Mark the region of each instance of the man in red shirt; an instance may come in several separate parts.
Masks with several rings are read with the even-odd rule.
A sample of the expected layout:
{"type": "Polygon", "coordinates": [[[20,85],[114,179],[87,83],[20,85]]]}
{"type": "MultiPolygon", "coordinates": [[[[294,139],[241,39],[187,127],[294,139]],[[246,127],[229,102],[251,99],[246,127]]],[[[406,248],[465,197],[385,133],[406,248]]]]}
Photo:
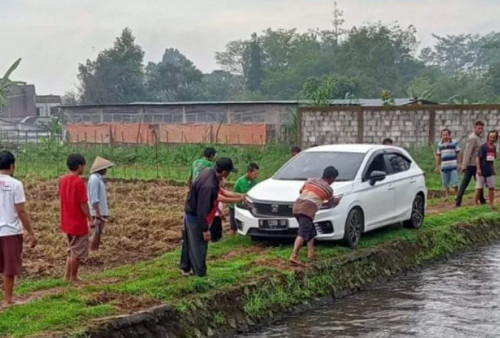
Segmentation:
{"type": "Polygon", "coordinates": [[[89,226],[92,222],[88,201],[87,189],[84,181],[81,177],[84,171],[86,163],[85,158],[79,154],[70,154],[67,160],[67,166],[71,172],[61,178],[59,184],[59,193],[61,204],[61,230],[66,234],[69,246],[65,277],[66,280],[75,282],[79,281],[77,275],[80,261],[88,257],[89,247],[89,226]]]}

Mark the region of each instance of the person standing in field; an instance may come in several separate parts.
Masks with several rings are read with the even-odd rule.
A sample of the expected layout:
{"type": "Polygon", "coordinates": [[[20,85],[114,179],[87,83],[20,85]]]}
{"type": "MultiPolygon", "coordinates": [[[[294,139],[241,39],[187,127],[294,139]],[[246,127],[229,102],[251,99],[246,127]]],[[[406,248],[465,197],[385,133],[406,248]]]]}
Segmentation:
{"type": "Polygon", "coordinates": [[[67,165],[70,172],[59,180],[59,194],[61,205],[61,226],[62,232],[67,236],[68,245],[65,277],[66,281],[79,282],[78,271],[81,261],[88,257],[89,249],[89,226],[93,221],[90,212],[86,185],[81,176],[83,174],[86,164],[85,158],[79,154],[70,154],[67,159],[67,165]]]}
{"type": "Polygon", "coordinates": [[[10,151],[1,151],[0,154],[0,272],[3,276],[3,286],[4,294],[2,307],[7,307],[16,303],[13,300],[13,293],[15,277],[21,275],[22,267],[23,231],[26,230],[32,247],[36,246],[37,240],[34,234],[28,214],[25,208],[26,201],[24,191],[23,184],[12,177],[15,170],[15,157],[10,151]]]}
{"type": "Polygon", "coordinates": [[[383,146],[384,145],[392,146],[393,144],[393,140],[390,138],[385,138],[382,142],[383,146]]]}
{"type": "Polygon", "coordinates": [[[292,159],[294,157],[301,152],[301,148],[297,146],[293,146],[290,150],[290,155],[292,159]]]}
{"type": "Polygon", "coordinates": [[[211,237],[213,242],[217,242],[222,238],[223,234],[222,220],[225,220],[223,209],[224,204],[229,204],[231,207],[235,203],[243,202],[247,195],[234,192],[225,189],[225,178],[221,182],[220,188],[217,200],[218,208],[215,213],[215,218],[210,227],[211,237]]]}
{"type": "MultiPolygon", "coordinates": [[[[223,230],[222,221],[225,220],[224,211],[223,213],[224,203],[220,202],[221,198],[219,191],[219,196],[217,202],[216,201],[217,206],[217,210],[215,211],[215,215],[211,225],[210,226],[211,242],[217,242],[221,240],[223,236],[223,230]]],[[[226,188],[225,187],[226,180],[223,178],[220,182],[220,186],[221,190],[226,188]]]]}
{"type": "MultiPolygon", "coordinates": [[[[238,179],[234,187],[234,192],[240,194],[245,195],[257,184],[257,180],[259,175],[260,168],[257,164],[252,162],[248,165],[246,174],[238,179]]],[[[235,205],[231,203],[230,208],[230,228],[231,234],[236,234],[237,230],[237,226],[235,216],[235,205]]]]}
{"type": "Polygon", "coordinates": [[[456,199],[458,196],[458,187],[459,183],[458,170],[461,166],[460,155],[460,149],[458,141],[452,141],[450,129],[444,128],[441,132],[441,141],[438,145],[436,156],[436,173],[441,173],[443,186],[445,190],[445,198],[447,202],[450,195],[450,187],[451,185],[454,189],[456,199]]]}
{"type": "Polygon", "coordinates": [[[210,168],[214,168],[214,162],[216,151],[214,148],[206,148],[204,151],[203,158],[194,161],[191,166],[190,172],[187,183],[189,189],[191,189],[193,183],[204,169],[210,168]]]}
{"type": "Polygon", "coordinates": [[[90,176],[88,182],[88,192],[90,208],[90,212],[93,219],[93,225],[94,231],[90,243],[91,243],[90,248],[93,251],[97,251],[100,245],[103,228],[110,214],[107,199],[107,191],[104,179],[108,169],[113,166],[113,163],[101,157],[96,157],[96,158],[90,170],[90,176]]]}
{"type": "Polygon", "coordinates": [[[181,259],[180,266],[183,276],[188,277],[192,273],[197,276],[202,277],[206,275],[206,269],[207,244],[210,240],[210,236],[209,225],[211,225],[216,211],[218,207],[217,201],[220,190],[220,181],[229,176],[231,172],[237,172],[233,165],[232,159],[227,158],[221,158],[216,163],[215,168],[205,169],[194,182],[190,191],[186,202],[185,213],[184,239],[181,252],[181,259]]]}
{"type": "MultiPolygon", "coordinates": [[[[479,148],[482,142],[480,137],[481,137],[484,131],[484,122],[480,121],[476,121],[474,126],[474,130],[468,137],[463,156],[462,165],[460,169],[460,173],[464,173],[464,175],[456,201],[456,206],[459,207],[462,205],[463,196],[472,178],[476,178],[477,166],[477,157],[479,148]]],[[[480,201],[482,205],[486,203],[484,196],[484,192],[481,188],[479,201],[480,201]]]]}
{"type": "Polygon", "coordinates": [[[496,143],[498,139],[498,131],[490,131],[487,138],[487,142],[480,146],[478,153],[476,165],[477,165],[476,191],[474,204],[477,206],[482,193],[486,187],[489,188],[489,203],[492,208],[495,208],[495,191],[496,183],[495,162],[497,155],[496,143]]]}
{"type": "Polygon", "coordinates": [[[321,179],[314,178],[308,179],[301,189],[299,198],[295,202],[293,206],[293,213],[299,225],[298,231],[298,235],[296,239],[290,261],[292,265],[296,265],[303,266],[299,259],[299,253],[305,242],[308,247],[308,258],[312,259],[315,257],[314,248],[314,240],[317,234],[314,224],[314,218],[317,212],[326,201],[330,207],[338,206],[341,198],[334,197],[331,185],[339,175],[336,167],[330,166],[325,168],[321,179]]]}

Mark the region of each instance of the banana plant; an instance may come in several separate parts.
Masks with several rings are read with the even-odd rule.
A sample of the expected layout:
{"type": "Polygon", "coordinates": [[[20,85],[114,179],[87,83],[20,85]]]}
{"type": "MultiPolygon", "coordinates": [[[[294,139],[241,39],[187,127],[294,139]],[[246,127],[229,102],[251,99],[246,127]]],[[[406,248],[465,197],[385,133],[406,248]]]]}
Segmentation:
{"type": "Polygon", "coordinates": [[[9,78],[10,76],[13,72],[19,65],[21,61],[21,58],[20,58],[10,67],[2,78],[0,78],[0,106],[6,106],[7,104],[7,97],[9,90],[9,86],[10,86],[12,82],[9,78]]]}

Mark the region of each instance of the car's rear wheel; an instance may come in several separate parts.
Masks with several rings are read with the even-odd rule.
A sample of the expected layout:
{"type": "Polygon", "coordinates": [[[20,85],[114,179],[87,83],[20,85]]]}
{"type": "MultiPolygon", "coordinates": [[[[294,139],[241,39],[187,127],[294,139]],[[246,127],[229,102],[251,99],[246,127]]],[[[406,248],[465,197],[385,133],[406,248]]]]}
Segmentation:
{"type": "Polygon", "coordinates": [[[364,217],[362,211],[358,208],[353,208],[349,213],[347,217],[344,232],[344,241],[346,245],[352,248],[356,247],[360,240],[364,227],[364,217]]]}
{"type": "Polygon", "coordinates": [[[410,228],[417,229],[422,227],[424,221],[425,211],[425,201],[423,196],[419,194],[415,198],[412,204],[412,208],[411,215],[410,219],[404,222],[403,223],[405,227],[410,228]]]}

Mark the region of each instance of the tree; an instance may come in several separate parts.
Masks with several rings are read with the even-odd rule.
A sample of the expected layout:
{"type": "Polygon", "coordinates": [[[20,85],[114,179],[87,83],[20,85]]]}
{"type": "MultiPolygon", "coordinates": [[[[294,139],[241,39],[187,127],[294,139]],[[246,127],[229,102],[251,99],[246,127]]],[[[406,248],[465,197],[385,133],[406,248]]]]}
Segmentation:
{"type": "Polygon", "coordinates": [[[122,32],[121,36],[115,40],[113,48],[105,50],[99,53],[95,61],[87,60],[84,64],[80,64],[78,77],[80,81],[80,102],[87,104],[122,103],[144,100],[145,98],[144,76],[143,61],[144,53],[139,45],[135,44],[135,40],[130,29],[126,27],[122,32]]]}
{"type": "Polygon", "coordinates": [[[469,71],[471,72],[479,70],[476,62],[479,56],[480,50],[480,44],[478,35],[463,34],[454,36],[450,35],[444,37],[433,34],[433,36],[437,41],[433,48],[428,47],[422,50],[420,57],[426,64],[440,67],[444,71],[450,74],[456,74],[469,71]]]}
{"type": "Polygon", "coordinates": [[[333,14],[333,18],[332,22],[333,28],[332,34],[335,40],[335,42],[338,46],[340,37],[345,33],[345,31],[342,27],[342,26],[345,21],[343,18],[343,11],[340,10],[336,1],[334,3],[334,8],[332,14],[333,14]]]}
{"type": "Polygon", "coordinates": [[[8,96],[12,82],[10,79],[10,76],[15,70],[19,65],[21,61],[21,58],[19,58],[11,65],[2,78],[0,78],[0,109],[2,106],[6,106],[8,102],[7,103],[8,96]]]}
{"type": "Polygon", "coordinates": [[[355,95],[356,89],[356,84],[350,79],[343,77],[327,76],[323,76],[319,78],[313,77],[308,79],[304,84],[301,96],[306,103],[316,106],[328,106],[333,99],[343,99],[355,95]]]}
{"type": "Polygon", "coordinates": [[[424,66],[413,58],[413,54],[417,46],[416,31],[414,27],[410,26],[404,29],[398,25],[386,26],[379,23],[360,27],[354,27],[349,31],[345,40],[340,43],[336,56],[336,63],[339,74],[353,78],[357,78],[360,85],[360,95],[366,97],[379,97],[381,90],[388,90],[397,95],[402,95],[409,82],[419,73],[424,66]]]}
{"type": "Polygon", "coordinates": [[[78,94],[73,91],[67,91],[69,92],[65,92],[61,99],[63,105],[77,105],[78,103],[78,94]]]}
{"type": "Polygon", "coordinates": [[[263,74],[261,49],[257,40],[257,35],[253,32],[251,42],[247,44],[246,48],[244,52],[244,56],[243,71],[246,82],[247,89],[251,91],[257,91],[260,87],[262,79],[263,74]]]}
{"type": "Polygon", "coordinates": [[[162,60],[157,64],[150,62],[146,68],[146,85],[151,99],[157,101],[188,101],[197,96],[196,89],[203,76],[202,72],[195,67],[192,61],[188,59],[180,52],[176,49],[169,48],[165,50],[162,60]]]}
{"type": "Polygon", "coordinates": [[[243,55],[247,47],[247,41],[237,40],[239,41],[232,41],[226,44],[225,52],[216,52],[215,57],[216,61],[225,71],[240,75],[243,75],[244,61],[245,61],[243,55]]]}
{"type": "Polygon", "coordinates": [[[239,75],[235,75],[225,71],[219,70],[208,74],[204,74],[201,82],[197,84],[196,93],[196,100],[211,101],[228,101],[230,100],[245,89],[244,79],[239,75]]]}

